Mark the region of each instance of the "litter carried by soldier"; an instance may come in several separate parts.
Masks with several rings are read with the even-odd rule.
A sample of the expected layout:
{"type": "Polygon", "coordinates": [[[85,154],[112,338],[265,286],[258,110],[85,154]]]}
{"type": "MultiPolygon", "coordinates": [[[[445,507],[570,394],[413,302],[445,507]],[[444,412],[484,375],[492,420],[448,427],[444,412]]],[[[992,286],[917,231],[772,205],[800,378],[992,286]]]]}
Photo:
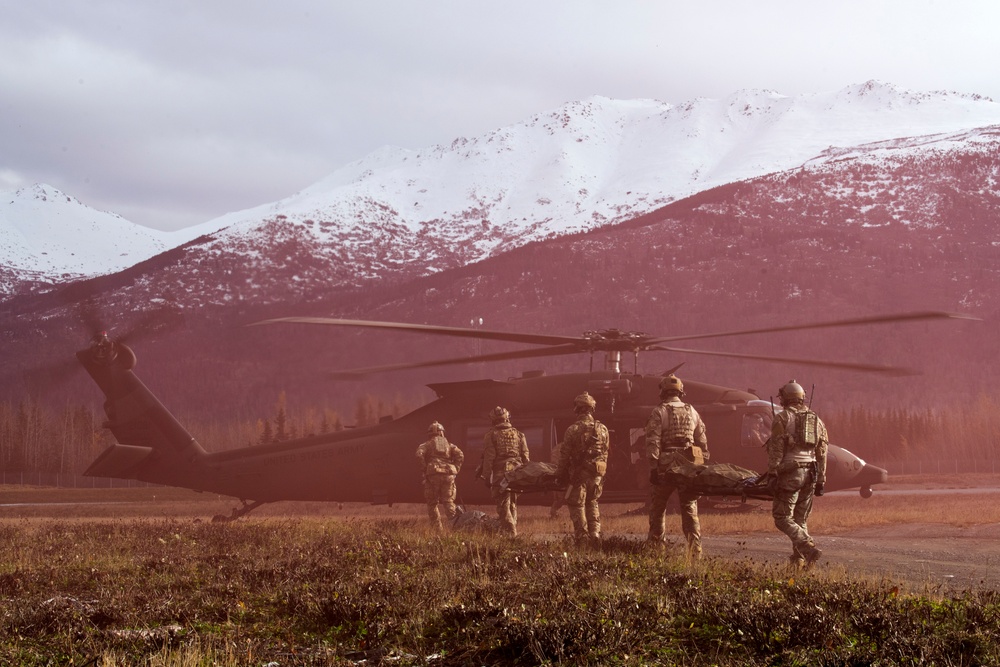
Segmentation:
{"type": "Polygon", "coordinates": [[[442,505],[449,520],[455,519],[456,513],[456,501],[457,492],[455,480],[464,460],[464,455],[460,449],[445,438],[443,425],[434,421],[428,428],[429,439],[417,447],[416,456],[423,475],[424,496],[427,504],[429,518],[432,525],[438,531],[443,529],[439,506],[442,505]]]}

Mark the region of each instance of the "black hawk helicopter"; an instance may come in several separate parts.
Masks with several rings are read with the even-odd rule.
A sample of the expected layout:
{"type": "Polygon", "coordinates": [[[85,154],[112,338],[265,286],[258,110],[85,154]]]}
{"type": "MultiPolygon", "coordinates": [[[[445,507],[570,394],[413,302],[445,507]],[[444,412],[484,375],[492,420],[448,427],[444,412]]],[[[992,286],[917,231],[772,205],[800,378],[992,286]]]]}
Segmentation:
{"type": "MultiPolygon", "coordinates": [[[[585,353],[591,355],[591,371],[553,375],[538,371],[505,380],[489,379],[429,384],[437,399],[403,416],[374,425],[234,450],[208,453],[135,375],[136,355],[130,347],[101,332],[76,356],[105,395],[106,425],[117,439],[88,468],[84,475],[130,479],[232,496],[242,502],[230,518],[240,517],[263,503],[282,501],[313,501],[391,503],[424,501],[415,451],[431,422],[443,423],[447,437],[464,451],[467,460],[457,479],[461,502],[490,504],[489,488],[474,479],[491,408],[500,405],[511,411],[516,426],[526,434],[533,460],[546,460],[573,419],[572,398],[586,390],[598,400],[597,418],[607,425],[613,438],[603,499],[613,502],[645,501],[648,495],[648,474],[642,430],[651,411],[659,402],[658,387],[662,374],[642,375],[637,372],[638,353],[663,351],[901,375],[909,372],[893,366],[767,356],[674,347],[671,342],[753,334],[939,319],[972,319],[952,313],[926,311],[794,325],[667,337],[610,329],[567,336],[387,322],[300,317],[267,320],[250,326],[296,325],[354,327],[526,344],[536,347],[504,352],[332,372],[332,377],[342,379],[395,370],[585,353]],[[630,373],[622,369],[622,354],[632,353],[637,368],[630,373]],[[604,368],[593,370],[594,354],[604,354],[604,368]]],[[[769,435],[774,406],[754,393],[684,378],[686,400],[696,407],[706,424],[713,461],[732,463],[755,471],[767,466],[763,444],[769,435]]],[[[863,498],[872,496],[872,486],[887,481],[887,470],[870,465],[846,449],[829,446],[827,491],[857,488],[863,498]]]]}

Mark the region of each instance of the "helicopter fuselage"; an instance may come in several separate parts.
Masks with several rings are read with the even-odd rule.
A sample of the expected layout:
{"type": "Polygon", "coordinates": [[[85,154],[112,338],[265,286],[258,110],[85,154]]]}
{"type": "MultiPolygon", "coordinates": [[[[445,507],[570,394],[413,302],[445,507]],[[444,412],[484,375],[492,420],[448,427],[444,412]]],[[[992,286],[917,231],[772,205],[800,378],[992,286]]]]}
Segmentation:
{"type": "MultiPolygon", "coordinates": [[[[387,503],[422,502],[421,468],[415,454],[431,422],[443,423],[446,437],[463,450],[466,460],[457,480],[460,503],[491,504],[489,488],[474,476],[489,425],[488,412],[498,405],[510,410],[513,424],[526,434],[532,460],[549,460],[568,426],[574,422],[573,397],[586,390],[598,400],[597,418],[610,428],[612,446],[603,498],[612,502],[646,501],[649,492],[643,428],[652,409],[659,403],[658,376],[633,375],[612,370],[548,376],[538,371],[504,381],[482,380],[429,385],[439,398],[406,415],[371,426],[306,436],[282,442],[209,453],[197,442],[132,372],[136,357],[128,347],[116,343],[116,354],[98,356],[92,347],[76,355],[106,396],[107,425],[117,439],[86,471],[87,475],[124,478],[221,494],[258,503],[284,500],[387,503]]],[[[712,461],[731,463],[760,472],[768,460],[763,445],[769,432],[773,407],[750,392],[687,380],[685,400],[695,405],[706,424],[712,461]]],[[[869,496],[871,485],[886,481],[886,471],[869,465],[846,450],[830,446],[827,490],[857,488],[869,496]]],[[[524,494],[525,502],[552,502],[550,493],[524,494]]]]}

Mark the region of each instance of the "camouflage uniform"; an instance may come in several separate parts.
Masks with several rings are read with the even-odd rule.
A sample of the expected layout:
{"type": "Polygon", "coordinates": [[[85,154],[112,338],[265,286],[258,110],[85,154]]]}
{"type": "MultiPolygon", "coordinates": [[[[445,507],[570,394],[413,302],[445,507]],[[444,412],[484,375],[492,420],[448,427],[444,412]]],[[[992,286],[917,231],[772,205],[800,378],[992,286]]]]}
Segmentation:
{"type": "Polygon", "coordinates": [[[776,479],[772,510],[775,526],[790,538],[793,546],[792,563],[799,566],[810,565],[818,558],[820,553],[807,529],[807,521],[811,512],[815,491],[825,485],[828,443],[827,429],[819,417],[799,400],[786,405],[775,417],[768,445],[768,475],[776,479]],[[799,442],[804,425],[808,425],[809,435],[804,436],[806,442],[799,442]]]}
{"type": "Polygon", "coordinates": [[[513,491],[501,488],[505,473],[530,461],[525,435],[512,426],[508,420],[494,422],[490,431],[485,434],[482,467],[483,478],[490,483],[492,497],[496,504],[498,518],[504,531],[512,535],[516,535],[517,510],[516,505],[517,494],[513,491]]]}
{"type": "Polygon", "coordinates": [[[448,518],[453,519],[456,514],[455,498],[457,493],[455,480],[464,460],[464,455],[460,449],[446,440],[442,431],[433,435],[419,446],[416,452],[417,459],[423,473],[424,494],[431,523],[438,530],[442,529],[441,517],[438,508],[439,503],[443,504],[448,518]]]}
{"type": "Polygon", "coordinates": [[[664,396],[661,404],[652,411],[645,428],[646,453],[653,476],[659,482],[651,485],[648,540],[655,543],[665,543],[665,515],[668,502],[672,494],[677,491],[680,507],[682,531],[686,539],[688,554],[697,559],[702,553],[700,526],[697,506],[698,494],[684,491],[665,481],[664,474],[675,466],[699,461],[692,448],[697,447],[703,452],[707,452],[707,437],[704,422],[694,407],[682,401],[679,395],[664,396]]]}
{"type": "Polygon", "coordinates": [[[590,414],[583,414],[578,421],[568,428],[561,443],[560,457],[557,469],[557,479],[567,479],[568,485],[565,496],[577,541],[588,538],[599,539],[601,535],[600,515],[598,501],[602,492],[606,472],[610,441],[608,429],[590,414]]]}

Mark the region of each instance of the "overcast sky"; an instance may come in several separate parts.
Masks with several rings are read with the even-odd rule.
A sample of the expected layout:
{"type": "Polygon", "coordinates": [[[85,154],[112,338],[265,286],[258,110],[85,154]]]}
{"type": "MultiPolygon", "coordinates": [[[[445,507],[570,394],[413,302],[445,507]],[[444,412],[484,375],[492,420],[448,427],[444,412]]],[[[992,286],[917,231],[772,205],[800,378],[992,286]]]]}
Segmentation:
{"type": "Polygon", "coordinates": [[[675,105],[697,97],[720,98],[742,88],[765,88],[789,95],[831,91],[874,78],[916,91],[949,90],[986,95],[1000,102],[999,2],[995,0],[587,0],[447,0],[269,1],[255,0],[0,0],[0,191],[44,182],[95,207],[157,229],[176,229],[288,196],[386,144],[416,149],[478,135],[594,94],[620,99],[655,98],[675,105]]]}

